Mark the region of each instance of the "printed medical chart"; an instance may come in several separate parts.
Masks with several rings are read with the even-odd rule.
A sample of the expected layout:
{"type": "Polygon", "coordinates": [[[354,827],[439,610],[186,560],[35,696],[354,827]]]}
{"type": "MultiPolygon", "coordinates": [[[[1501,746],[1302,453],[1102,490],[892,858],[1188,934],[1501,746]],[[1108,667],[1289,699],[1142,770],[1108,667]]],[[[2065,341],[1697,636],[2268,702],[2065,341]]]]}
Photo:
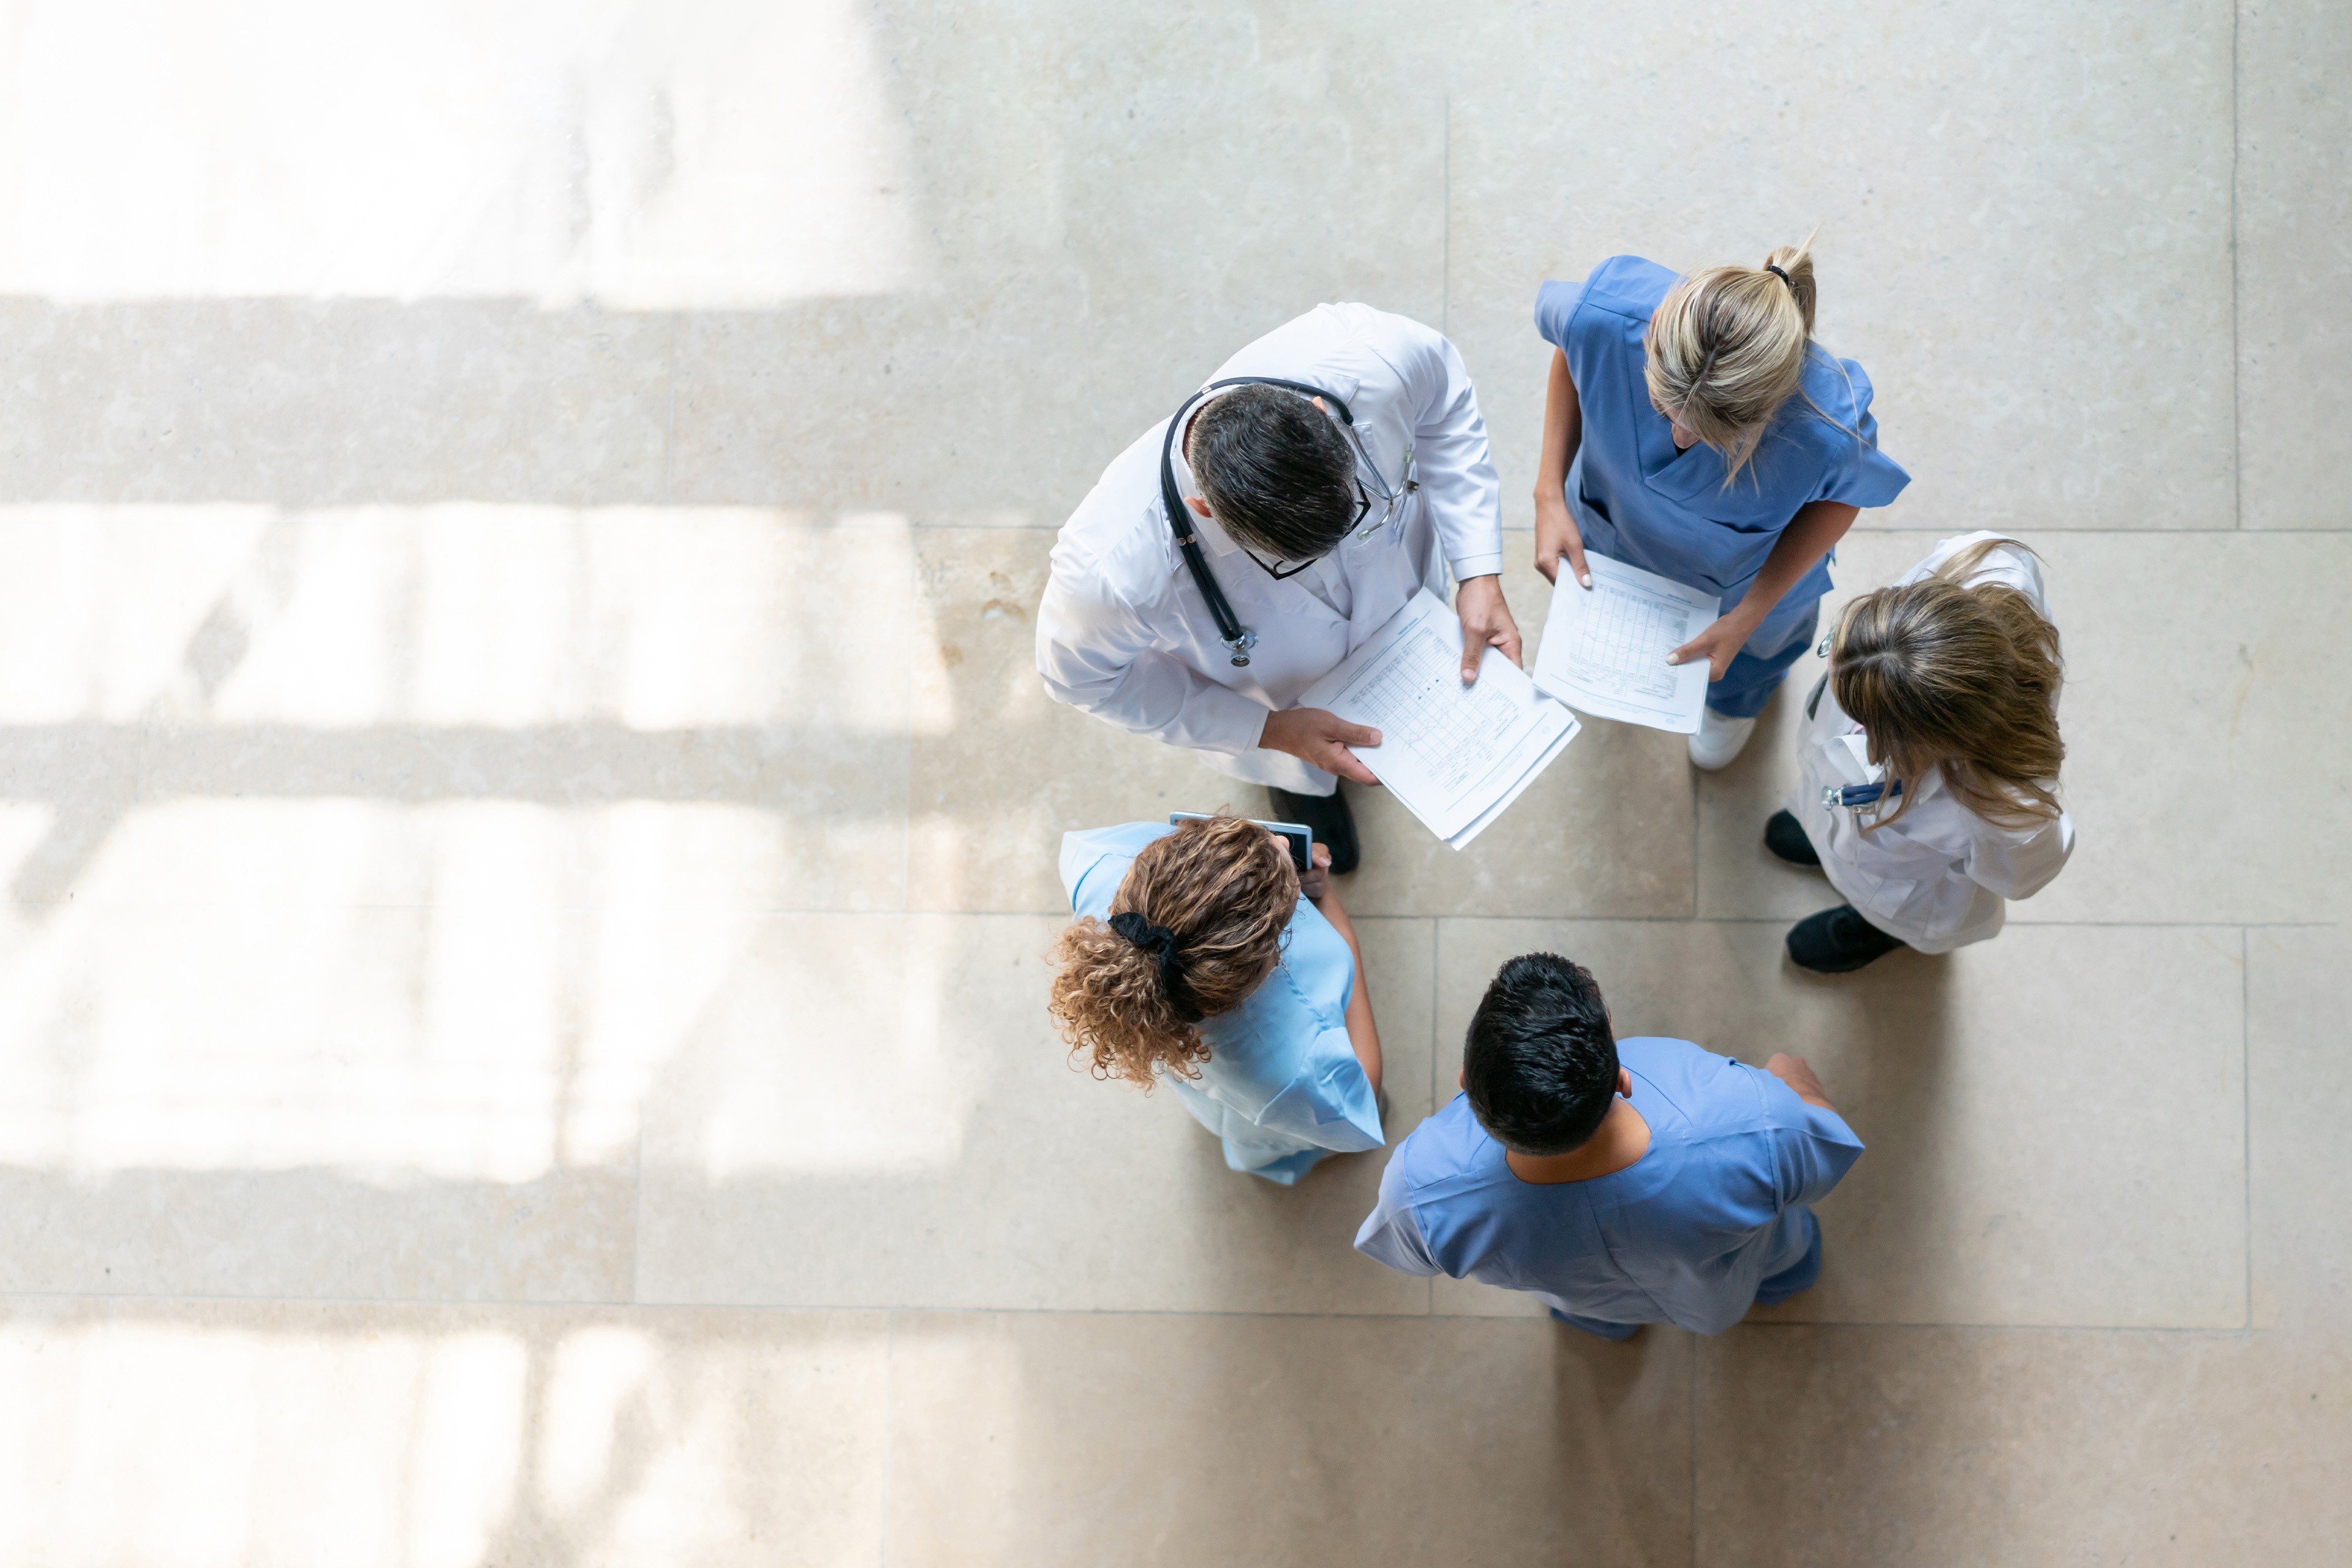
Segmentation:
{"type": "Polygon", "coordinates": [[[1529,678],[1495,649],[1486,649],[1477,682],[1465,689],[1460,681],[1461,637],[1458,617],[1425,588],[1406,604],[1380,631],[1297,700],[1301,707],[1319,707],[1381,731],[1381,746],[1350,748],[1412,814],[1457,849],[1469,843],[1559,752],[1580,729],[1573,713],[1538,691],[1529,678]]]}
{"type": "Polygon", "coordinates": [[[1719,597],[1589,551],[1585,557],[1593,585],[1587,591],[1567,576],[1555,588],[1533,677],[1540,689],[1582,713],[1687,734],[1696,732],[1708,684],[1708,666],[1703,658],[1680,667],[1665,663],[1666,654],[1699,635],[1718,616],[1719,597]]]}

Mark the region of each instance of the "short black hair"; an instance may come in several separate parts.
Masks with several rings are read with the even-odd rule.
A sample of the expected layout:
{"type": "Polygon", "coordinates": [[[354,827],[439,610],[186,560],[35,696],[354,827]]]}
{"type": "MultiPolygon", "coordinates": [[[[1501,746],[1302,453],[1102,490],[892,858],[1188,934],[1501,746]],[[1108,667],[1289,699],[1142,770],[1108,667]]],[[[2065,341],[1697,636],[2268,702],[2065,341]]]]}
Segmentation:
{"type": "Polygon", "coordinates": [[[1465,1047],[1464,1086],[1474,1113],[1486,1131],[1508,1150],[1531,1156],[1566,1154],[1592,1138],[1609,1110],[1621,1069],[1611,1023],[1597,985],[1589,971],[1557,954],[1539,952],[1516,957],[1503,965],[1474,1014],[1465,1047]]]}
{"type": "Polygon", "coordinates": [[[1234,387],[1210,401],[1194,417],[1185,438],[1185,455],[1212,513],[1237,542],[1294,561],[1318,556],[1336,547],[1352,527],[1359,509],[1353,450],[1332,419],[1302,395],[1270,384],[1234,387]]]}

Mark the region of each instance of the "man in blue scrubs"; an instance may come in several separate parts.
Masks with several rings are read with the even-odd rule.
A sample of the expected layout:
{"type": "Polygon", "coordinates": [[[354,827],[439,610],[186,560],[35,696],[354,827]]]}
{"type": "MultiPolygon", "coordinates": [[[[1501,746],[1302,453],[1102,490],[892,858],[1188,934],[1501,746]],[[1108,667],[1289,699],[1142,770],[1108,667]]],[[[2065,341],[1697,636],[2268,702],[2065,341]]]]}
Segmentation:
{"type": "Polygon", "coordinates": [[[1705,1334],[1729,1328],[1757,1301],[1774,1302],[1809,1288],[1819,1275],[1822,1238],[1810,1205],[1832,1189],[1863,1151],[1803,1060],[1776,1054],[1763,1071],[1669,1037],[1616,1038],[1592,976],[1563,957],[1536,952],[1505,963],[1474,1016],[1465,1047],[1462,1093],[1402,1142],[1386,1166],[1376,1207],[1356,1236],[1356,1248],[1405,1273],[1462,1277],[1537,1294],[1562,1321],[1609,1340],[1630,1337],[1643,1322],[1666,1321],[1705,1334]]]}

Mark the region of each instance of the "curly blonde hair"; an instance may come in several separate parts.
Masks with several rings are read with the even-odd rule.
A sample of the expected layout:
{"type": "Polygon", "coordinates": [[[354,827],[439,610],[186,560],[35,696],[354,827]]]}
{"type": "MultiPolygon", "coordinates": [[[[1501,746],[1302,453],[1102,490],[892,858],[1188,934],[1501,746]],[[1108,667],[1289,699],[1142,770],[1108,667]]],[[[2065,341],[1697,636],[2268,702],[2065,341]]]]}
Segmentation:
{"type": "MultiPolygon", "coordinates": [[[[2002,826],[2029,827],[2059,816],[2056,784],[2065,752],[2055,713],[2063,672],[2058,633],[2025,593],[2000,582],[1968,583],[1989,552],[2017,542],[1990,539],[1960,551],[1930,577],[1863,595],[1846,606],[1832,638],[1832,679],[1839,706],[1866,731],[1872,759],[1907,784],[1938,767],[1950,792],[1978,816],[2002,826]]],[[[1914,796],[1906,786],[1895,810],[1868,825],[1884,826],[1900,816],[1914,796]]]]}
{"type": "Polygon", "coordinates": [[[1048,1006],[1058,1032],[1097,1079],[1123,1079],[1150,1089],[1157,1071],[1192,1079],[1211,1052],[1198,1024],[1239,1005],[1276,965],[1299,893],[1299,879],[1285,846],[1254,822],[1222,815],[1187,822],[1139,852],[1111,901],[1110,922],[1086,917],[1066,929],[1047,958],[1055,967],[1048,1006]],[[1124,923],[1134,937],[1112,928],[1124,923]]]}

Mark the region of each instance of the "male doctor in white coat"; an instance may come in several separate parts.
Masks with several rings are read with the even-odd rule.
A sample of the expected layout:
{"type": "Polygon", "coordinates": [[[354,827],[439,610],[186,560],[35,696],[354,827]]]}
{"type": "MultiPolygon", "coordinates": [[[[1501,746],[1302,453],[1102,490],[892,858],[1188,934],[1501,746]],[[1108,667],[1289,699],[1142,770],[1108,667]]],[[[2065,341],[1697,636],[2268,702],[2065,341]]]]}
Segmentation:
{"type": "Polygon", "coordinates": [[[1370,637],[1423,586],[1444,596],[1450,569],[1464,636],[1463,680],[1470,682],[1487,646],[1519,662],[1521,638],[1501,592],[1500,489],[1473,386],[1452,343],[1428,326],[1358,303],[1325,304],[1244,347],[1171,422],[1155,424],[1114,460],[1059,533],[1037,622],[1037,665],[1050,695],[1129,731],[1195,751],[1215,771],[1270,788],[1276,818],[1309,824],[1341,875],[1358,864],[1357,833],[1337,780],[1379,781],[1345,746],[1380,744],[1378,731],[1295,703],[1297,696],[1370,637]],[[1222,629],[1163,504],[1162,454],[1174,491],[1190,515],[1179,520],[1232,612],[1222,629]]]}

